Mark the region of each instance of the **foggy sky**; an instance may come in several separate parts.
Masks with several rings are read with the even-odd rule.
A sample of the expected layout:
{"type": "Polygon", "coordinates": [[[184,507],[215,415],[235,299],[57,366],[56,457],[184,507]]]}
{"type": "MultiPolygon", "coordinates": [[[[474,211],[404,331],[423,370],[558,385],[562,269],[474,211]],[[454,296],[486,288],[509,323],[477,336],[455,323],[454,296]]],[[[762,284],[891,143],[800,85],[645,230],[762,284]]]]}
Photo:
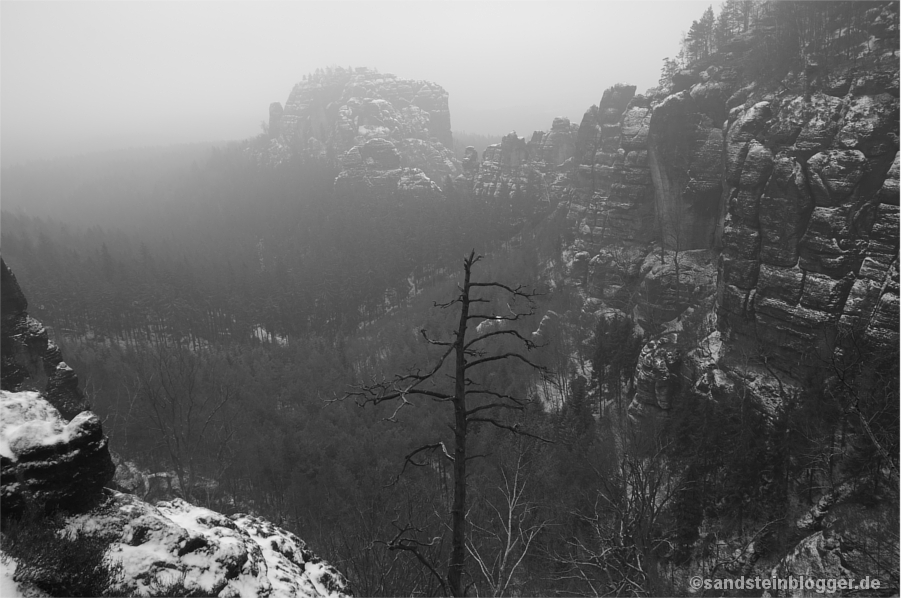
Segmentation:
{"type": "Polygon", "coordinates": [[[0,158],[3,164],[120,148],[235,139],[256,135],[272,101],[285,102],[293,85],[320,66],[369,66],[400,77],[432,80],[449,91],[452,130],[498,134],[516,130],[521,137],[549,127],[553,116],[567,116],[578,124],[586,108],[598,102],[604,89],[618,82],[636,84],[640,93],[656,84],[663,58],[678,53],[680,36],[711,2],[696,1],[496,2],[204,2],[0,2],[0,158]]]}

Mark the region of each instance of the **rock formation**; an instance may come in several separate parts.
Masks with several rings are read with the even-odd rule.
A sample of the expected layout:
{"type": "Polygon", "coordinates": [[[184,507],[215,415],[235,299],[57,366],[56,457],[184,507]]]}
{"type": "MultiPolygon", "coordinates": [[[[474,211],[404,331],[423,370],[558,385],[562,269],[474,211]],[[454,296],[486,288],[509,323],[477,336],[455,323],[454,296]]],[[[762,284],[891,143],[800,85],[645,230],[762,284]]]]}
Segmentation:
{"type": "Polygon", "coordinates": [[[241,596],[345,596],[350,592],[344,578],[329,565],[314,555],[298,537],[260,518],[245,513],[228,517],[181,500],[160,501],[153,507],[132,495],[112,492],[101,506],[88,513],[70,518],[67,523],[67,530],[86,532],[111,541],[106,558],[122,565],[123,581],[113,592],[143,595],[179,580],[189,591],[205,592],[222,597],[241,596]]]}
{"type": "Polygon", "coordinates": [[[430,82],[402,79],[365,68],[347,69],[337,68],[317,72],[294,86],[283,108],[276,102],[270,106],[269,137],[247,148],[263,164],[274,166],[295,159],[320,161],[339,168],[336,190],[363,198],[386,199],[404,195],[419,199],[437,197],[445,177],[456,177],[462,170],[453,154],[447,91],[430,82]]]}
{"type": "Polygon", "coordinates": [[[112,477],[114,469],[99,419],[89,411],[75,374],[63,361],[59,348],[49,339],[45,328],[27,314],[27,302],[13,274],[0,258],[0,275],[2,279],[2,336],[3,369],[0,384],[0,470],[2,506],[4,514],[16,514],[28,503],[41,504],[48,509],[78,510],[89,506],[112,477]]]}
{"type": "Polygon", "coordinates": [[[0,377],[0,388],[8,391],[31,390],[41,390],[45,398],[68,420],[87,409],[85,398],[79,389],[77,375],[64,363],[58,346],[49,339],[45,328],[27,314],[27,302],[13,274],[0,258],[0,310],[2,314],[2,373],[0,377]]]}
{"type": "Polygon", "coordinates": [[[871,349],[898,345],[898,67],[889,47],[876,38],[866,63],[790,74],[782,83],[741,85],[734,59],[740,54],[739,42],[725,62],[676,74],[670,92],[641,96],[630,86],[618,85],[606,90],[599,104],[587,110],[576,132],[567,134],[563,119],[556,119],[548,135],[538,133],[528,144],[513,135],[487,151],[472,189],[475,196],[495,198],[533,179],[569,221],[568,273],[572,283],[581,287],[588,306],[595,297],[611,308],[633,310],[648,331],[696,306],[711,305],[722,349],[705,375],[721,381],[735,377],[769,412],[778,408],[787,394],[805,387],[825,370],[833,352],[842,349],[837,338],[850,334],[871,349]]]}
{"type": "Polygon", "coordinates": [[[0,391],[0,485],[0,498],[5,515],[19,513],[29,504],[39,504],[50,510],[63,509],[71,512],[83,509],[97,501],[102,489],[112,477],[114,471],[99,418],[90,411],[83,411],[67,422],[62,419],[59,411],[37,393],[32,391],[12,392],[0,391]]]}
{"type": "Polygon", "coordinates": [[[530,186],[537,187],[540,172],[532,160],[532,151],[524,139],[517,136],[514,131],[502,138],[501,143],[491,145],[485,149],[473,182],[472,192],[475,197],[485,201],[500,201],[511,202],[514,195],[525,194],[530,186]]]}
{"type": "MultiPolygon", "coordinates": [[[[563,119],[555,119],[550,134],[536,133],[528,143],[512,134],[486,152],[472,187],[474,196],[495,200],[531,180],[548,193],[548,201],[567,222],[562,258],[568,283],[582,300],[581,313],[567,318],[602,317],[613,310],[633,317],[645,340],[628,389],[630,422],[638,428],[679,409],[678,398],[688,392],[717,403],[748,397],[771,425],[811,389],[827,396],[838,384],[865,385],[897,352],[899,341],[899,70],[896,56],[897,6],[882,3],[869,10],[886,24],[885,37],[872,36],[858,60],[829,68],[813,65],[773,82],[747,82],[741,53],[762,42],[760,30],[741,37],[720,57],[674,75],[671,89],[636,96],[634,86],[616,85],[585,113],[577,130],[567,134],[563,119]],[[845,376],[844,362],[860,366],[856,381],[845,376]]],[[[873,569],[861,560],[868,548],[852,522],[843,529],[842,498],[826,493],[790,533],[788,552],[772,572],[774,576],[803,575],[823,578],[865,574],[873,569]]],[[[763,551],[754,541],[726,570],[737,575],[753,570],[763,551]]]]}

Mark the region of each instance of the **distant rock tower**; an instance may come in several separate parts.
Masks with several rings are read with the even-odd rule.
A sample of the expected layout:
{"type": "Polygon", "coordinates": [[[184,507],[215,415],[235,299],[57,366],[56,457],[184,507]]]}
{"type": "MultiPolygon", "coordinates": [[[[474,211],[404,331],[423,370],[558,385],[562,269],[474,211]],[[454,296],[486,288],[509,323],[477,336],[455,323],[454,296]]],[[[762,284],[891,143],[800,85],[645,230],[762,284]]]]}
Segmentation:
{"type": "Polygon", "coordinates": [[[468,175],[474,175],[477,173],[479,166],[478,152],[472,145],[465,148],[462,164],[463,171],[468,175]]]}
{"type": "Polygon", "coordinates": [[[283,112],[283,108],[280,102],[274,102],[270,104],[269,111],[269,135],[271,138],[275,138],[279,136],[281,131],[281,119],[283,112]]]}

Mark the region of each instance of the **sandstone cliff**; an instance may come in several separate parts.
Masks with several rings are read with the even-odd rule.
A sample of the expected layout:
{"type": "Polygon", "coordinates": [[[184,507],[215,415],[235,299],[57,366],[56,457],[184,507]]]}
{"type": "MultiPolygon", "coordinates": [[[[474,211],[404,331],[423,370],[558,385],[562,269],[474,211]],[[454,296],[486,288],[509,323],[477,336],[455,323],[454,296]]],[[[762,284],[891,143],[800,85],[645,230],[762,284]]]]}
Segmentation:
{"type": "MultiPolygon", "coordinates": [[[[584,315],[629,314],[644,342],[631,384],[623,391],[632,399],[627,414],[638,429],[677,412],[686,391],[717,403],[749,398],[771,427],[805,401],[847,401],[840,396],[863,397],[878,383],[898,385],[886,377],[899,345],[899,92],[896,50],[897,5],[874,4],[869,18],[886,20],[885,37],[872,36],[855,57],[823,66],[813,63],[777,78],[748,79],[744,53],[764,43],[765,31],[750,31],[717,56],[673,77],[673,88],[636,95],[634,86],[614,85],[583,117],[571,145],[558,139],[545,151],[512,136],[487,153],[474,183],[474,195],[497,198],[499,185],[517,186],[533,176],[567,224],[563,256],[568,284],[578,289],[584,315]],[[562,164],[555,160],[573,149],[562,164]]],[[[792,549],[778,559],[772,573],[834,577],[872,571],[863,560],[867,527],[884,515],[877,509],[860,524],[853,505],[846,502],[857,482],[851,479],[841,493],[823,495],[814,510],[786,536],[792,549]]],[[[753,569],[762,550],[752,542],[735,557],[735,572],[753,569]]]]}
{"type": "Polygon", "coordinates": [[[262,164],[273,166],[293,160],[315,161],[336,167],[340,172],[336,181],[336,191],[365,198],[386,199],[399,195],[416,198],[437,198],[445,177],[456,177],[460,172],[460,165],[453,155],[447,92],[438,85],[425,81],[402,79],[365,68],[348,69],[336,68],[311,74],[294,87],[283,107],[278,103],[271,104],[267,138],[258,141],[250,150],[262,164]]]}
{"type": "MultiPolygon", "coordinates": [[[[473,195],[494,198],[527,185],[547,191],[547,200],[568,219],[569,244],[564,250],[571,283],[580,287],[588,307],[597,312],[596,298],[606,306],[634,313],[645,331],[659,331],[696,308],[709,312],[701,337],[715,333],[719,349],[715,362],[685,361],[683,374],[693,383],[703,377],[738,381],[772,414],[785,399],[817,384],[849,338],[873,351],[898,345],[898,68],[891,37],[873,39],[857,59],[827,68],[813,66],[769,82],[748,80],[742,69],[742,52],[760,43],[763,32],[752,32],[737,41],[720,58],[677,75],[670,93],[654,90],[650,96],[636,95],[633,86],[617,85],[605,91],[599,104],[588,109],[576,131],[557,118],[549,134],[537,133],[529,143],[511,133],[500,145],[489,148],[473,181],[473,195]]],[[[897,13],[879,4],[880,18],[897,20],[897,13]]],[[[632,413],[646,412],[640,389],[632,413]]]]}

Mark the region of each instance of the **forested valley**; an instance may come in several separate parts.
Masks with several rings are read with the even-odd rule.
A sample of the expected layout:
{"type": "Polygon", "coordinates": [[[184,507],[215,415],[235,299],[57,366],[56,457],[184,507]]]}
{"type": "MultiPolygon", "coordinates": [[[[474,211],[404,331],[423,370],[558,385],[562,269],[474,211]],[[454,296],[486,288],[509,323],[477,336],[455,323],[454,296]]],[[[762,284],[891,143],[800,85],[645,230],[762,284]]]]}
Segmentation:
{"type": "MultiPolygon", "coordinates": [[[[273,104],[265,133],[243,142],[104,154],[3,168],[2,255],[28,300],[28,313],[42,323],[78,377],[91,408],[99,417],[120,472],[152,472],[141,498],[149,502],[177,497],[227,515],[250,512],[294,533],[344,575],[356,596],[514,595],[651,596],[695,593],[689,579],[834,573],[842,568],[882,580],[886,595],[898,592],[898,114],[897,57],[897,3],[728,2],[694,22],[679,56],[664,61],[659,87],[637,96],[634,86],[613,85],[577,124],[561,117],[531,138],[467,134],[452,139],[444,90],[362,69],[326,69],[303,78],[285,105],[273,104]],[[322,114],[304,109],[334,90],[322,114]],[[412,84],[419,85],[414,102],[403,98],[412,84]]],[[[732,590],[698,595],[760,595],[732,590]]]]}
{"type": "MultiPolygon", "coordinates": [[[[543,309],[566,310],[566,291],[551,292],[540,252],[550,256],[561,230],[549,231],[548,206],[493,206],[464,195],[431,205],[362,205],[332,192],[333,170],[292,164],[261,173],[237,147],[216,150],[204,165],[187,166],[157,183],[138,204],[119,208],[141,216],[83,228],[66,220],[3,212],[3,254],[30,300],[30,312],[46,324],[80,378],[116,454],[152,471],[171,471],[178,493],[222,512],[253,510],[300,534],[350,577],[361,596],[435,592],[435,579],[377,543],[396,534],[393,525],[411,522],[440,537],[449,481],[440,459],[428,470],[410,470],[393,485],[410,447],[447,436],[447,413],[438,405],[423,404],[388,423],[394,406],[359,407],[352,401],[337,401],[352,385],[382,373],[405,371],[429,358],[418,329],[442,335],[452,330],[454,315],[432,305],[452,298],[466,248],[491,256],[474,273],[479,278],[533,286],[543,309]]],[[[550,387],[549,400],[563,401],[558,385],[510,362],[493,366],[489,375],[494,389],[534,400],[523,416],[537,434],[568,439],[553,445],[487,428],[473,430],[474,445],[487,455],[476,463],[471,491],[485,517],[485,551],[494,550],[488,530],[503,523],[492,511],[505,500],[503,476],[509,477],[516,516],[524,516],[523,528],[546,529],[550,516],[530,492],[566,496],[579,481],[557,470],[572,459],[571,451],[590,450],[569,438],[595,426],[588,406],[551,418],[535,395],[535,383],[550,387]]],[[[570,348],[555,342],[535,354],[558,377],[570,377],[570,348]]],[[[119,186],[85,184],[65,200],[72,205],[106,204],[119,186]]],[[[531,335],[541,321],[522,321],[522,334],[531,335]]],[[[446,548],[436,543],[434,557],[446,548]]]]}

